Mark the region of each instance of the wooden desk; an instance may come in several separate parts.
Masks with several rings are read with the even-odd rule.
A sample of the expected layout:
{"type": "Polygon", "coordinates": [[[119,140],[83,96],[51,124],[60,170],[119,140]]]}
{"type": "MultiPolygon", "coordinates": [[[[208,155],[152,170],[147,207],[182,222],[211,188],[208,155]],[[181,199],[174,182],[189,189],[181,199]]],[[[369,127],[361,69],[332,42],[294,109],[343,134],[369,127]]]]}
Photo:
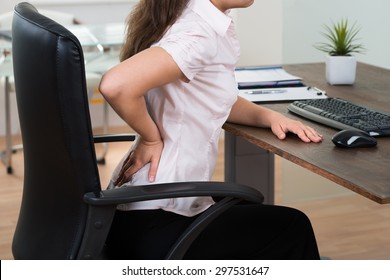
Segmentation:
{"type": "MultiPolygon", "coordinates": [[[[335,147],[331,140],[337,130],[300,117],[288,112],[287,107],[288,103],[275,103],[271,104],[261,104],[291,118],[298,119],[311,126],[324,135],[323,143],[303,143],[295,135],[290,135],[283,141],[278,140],[269,129],[262,129],[226,123],[223,127],[226,131],[225,154],[225,180],[247,184],[261,190],[266,195],[266,202],[274,203],[274,154],[291,161],[340,185],[349,189],[378,203],[390,203],[390,137],[377,138],[378,144],[376,148],[343,149],[335,147]]],[[[356,83],[352,86],[329,86],[325,80],[325,66],[321,64],[301,64],[299,65],[286,65],[285,69],[292,74],[302,77],[306,85],[314,85],[324,90],[332,97],[339,97],[364,106],[386,113],[390,114],[390,70],[380,68],[364,64],[358,64],[356,83]]]]}

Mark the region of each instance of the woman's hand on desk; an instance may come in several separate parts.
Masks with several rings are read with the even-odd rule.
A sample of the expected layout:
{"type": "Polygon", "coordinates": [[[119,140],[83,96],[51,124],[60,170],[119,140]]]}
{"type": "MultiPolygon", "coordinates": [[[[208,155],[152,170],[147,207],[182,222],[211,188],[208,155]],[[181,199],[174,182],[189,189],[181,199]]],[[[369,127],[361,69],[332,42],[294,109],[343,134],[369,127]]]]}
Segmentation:
{"type": "Polygon", "coordinates": [[[234,123],[259,127],[270,127],[272,131],[278,138],[282,140],[286,138],[286,134],[289,132],[296,134],[303,141],[308,143],[311,142],[321,142],[323,136],[310,127],[305,125],[299,121],[293,120],[277,112],[251,102],[239,96],[237,100],[233,106],[229,116],[228,121],[234,123]]]}
{"type": "Polygon", "coordinates": [[[274,119],[272,120],[271,127],[272,132],[280,139],[282,140],[286,138],[286,134],[289,132],[296,134],[302,141],[307,143],[312,142],[317,142],[315,143],[321,142],[323,138],[321,134],[320,134],[312,128],[303,124],[299,121],[293,120],[286,117],[280,114],[276,113],[274,119]]]}

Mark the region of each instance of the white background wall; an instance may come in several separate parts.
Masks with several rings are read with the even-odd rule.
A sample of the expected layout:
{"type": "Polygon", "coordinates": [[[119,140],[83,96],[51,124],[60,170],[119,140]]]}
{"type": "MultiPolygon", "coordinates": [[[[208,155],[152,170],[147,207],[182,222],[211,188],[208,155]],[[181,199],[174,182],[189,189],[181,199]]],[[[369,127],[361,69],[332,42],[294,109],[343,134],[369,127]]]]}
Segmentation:
{"type": "Polygon", "coordinates": [[[278,64],[282,63],[283,32],[282,31],[283,24],[282,11],[282,0],[255,0],[255,2],[250,8],[242,9],[238,9],[235,11],[236,15],[235,20],[238,36],[241,46],[241,58],[239,62],[239,66],[265,65],[278,64]]]}
{"type": "MultiPolygon", "coordinates": [[[[57,10],[74,14],[76,18],[80,19],[81,22],[86,23],[96,23],[119,22],[123,22],[131,9],[132,5],[138,0],[67,0],[30,0],[29,2],[35,5],[38,9],[40,8],[48,10],[57,10]]],[[[12,2],[15,4],[22,1],[9,0],[7,1],[12,2]]],[[[12,9],[14,5],[10,7],[12,9]]]]}
{"type": "Polygon", "coordinates": [[[386,0],[309,0],[283,0],[283,63],[295,63],[324,61],[324,54],[313,47],[313,44],[323,40],[319,32],[323,30],[321,25],[331,23],[331,21],[337,21],[343,18],[348,18],[351,23],[356,22],[361,28],[360,37],[367,50],[366,54],[362,55],[357,55],[359,61],[390,69],[390,53],[389,49],[390,39],[390,1],[386,0]]]}

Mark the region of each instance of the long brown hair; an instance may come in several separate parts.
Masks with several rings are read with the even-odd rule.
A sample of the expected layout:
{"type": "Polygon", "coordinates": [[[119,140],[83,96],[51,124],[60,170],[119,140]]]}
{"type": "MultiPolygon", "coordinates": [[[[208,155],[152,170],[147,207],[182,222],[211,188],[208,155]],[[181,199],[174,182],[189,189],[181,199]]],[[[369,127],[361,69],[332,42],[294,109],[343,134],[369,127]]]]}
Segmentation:
{"type": "Polygon", "coordinates": [[[177,19],[181,14],[189,0],[140,0],[129,15],[127,19],[127,32],[124,45],[121,50],[120,59],[122,61],[149,47],[154,43],[161,39],[168,27],[170,27],[177,19]]]}

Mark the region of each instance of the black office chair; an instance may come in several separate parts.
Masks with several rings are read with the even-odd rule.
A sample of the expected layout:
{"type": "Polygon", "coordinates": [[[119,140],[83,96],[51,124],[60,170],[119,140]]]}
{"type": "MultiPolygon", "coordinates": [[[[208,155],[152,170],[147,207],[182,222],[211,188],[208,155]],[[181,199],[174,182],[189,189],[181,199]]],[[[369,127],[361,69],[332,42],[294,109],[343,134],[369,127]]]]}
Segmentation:
{"type": "Polygon", "coordinates": [[[120,188],[108,190],[101,190],[94,146],[94,142],[111,141],[134,140],[134,136],[122,135],[105,135],[94,138],[92,134],[86,87],[83,52],[77,38],[61,25],[42,15],[30,3],[20,3],[15,8],[15,14],[13,22],[13,51],[15,83],[22,138],[24,149],[24,161],[25,171],[22,203],[12,248],[15,259],[99,259],[104,257],[103,248],[118,204],[140,201],[177,197],[210,196],[223,197],[220,201],[206,211],[188,228],[167,253],[166,259],[180,259],[203,228],[222,212],[243,199],[260,203],[264,200],[262,194],[249,187],[226,183],[206,182],[189,182],[120,188]]]}

